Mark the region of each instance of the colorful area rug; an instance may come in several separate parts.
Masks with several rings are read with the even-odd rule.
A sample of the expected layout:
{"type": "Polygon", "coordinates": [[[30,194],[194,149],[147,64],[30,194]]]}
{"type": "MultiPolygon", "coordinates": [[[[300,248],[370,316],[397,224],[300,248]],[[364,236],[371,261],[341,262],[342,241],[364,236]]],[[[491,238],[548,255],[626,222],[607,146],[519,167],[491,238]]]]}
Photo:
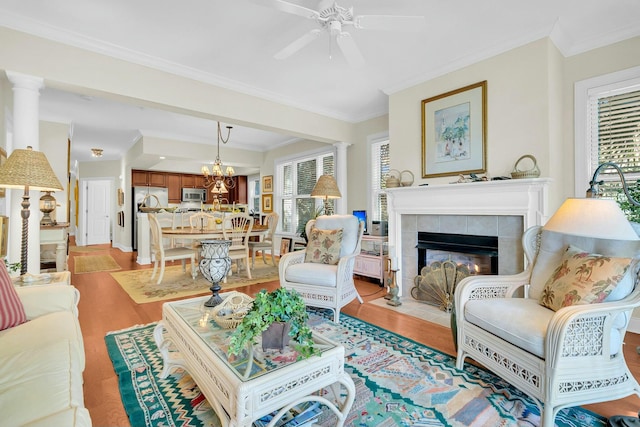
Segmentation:
{"type": "MultiPolygon", "coordinates": [[[[357,393],[346,426],[537,426],[539,422],[539,411],[533,402],[521,392],[490,373],[468,364],[463,372],[456,369],[454,358],[391,332],[343,314],[340,325],[335,324],[315,310],[311,314],[310,324],[315,331],[345,346],[345,368],[355,381],[357,393]]],[[[104,340],[118,377],[123,402],[132,426],[219,426],[220,422],[188,373],[177,368],[164,380],[158,378],[162,368],[162,359],[153,340],[153,324],[108,333],[104,340]]],[[[556,427],[605,427],[606,419],[580,407],[561,410],[556,419],[556,427]]],[[[325,426],[335,425],[335,419],[327,409],[317,424],[325,426]]]]}
{"type": "Polygon", "coordinates": [[[114,258],[109,255],[84,255],[82,256],[74,256],[74,270],[75,274],[80,274],[98,272],[102,272],[120,270],[121,268],[114,258]]]}
{"type": "MultiPolygon", "coordinates": [[[[157,285],[159,271],[151,281],[152,269],[134,270],[112,273],[110,274],[135,302],[139,304],[204,294],[208,292],[211,285],[199,272],[195,280],[191,276],[190,264],[187,263],[187,273],[183,272],[181,264],[166,267],[162,283],[157,285]]],[[[220,283],[224,292],[238,287],[278,280],[278,268],[270,264],[266,265],[261,262],[256,262],[255,268],[251,269],[252,279],[248,279],[243,269],[238,275],[233,265],[233,275],[227,278],[227,283],[220,283]]]]}

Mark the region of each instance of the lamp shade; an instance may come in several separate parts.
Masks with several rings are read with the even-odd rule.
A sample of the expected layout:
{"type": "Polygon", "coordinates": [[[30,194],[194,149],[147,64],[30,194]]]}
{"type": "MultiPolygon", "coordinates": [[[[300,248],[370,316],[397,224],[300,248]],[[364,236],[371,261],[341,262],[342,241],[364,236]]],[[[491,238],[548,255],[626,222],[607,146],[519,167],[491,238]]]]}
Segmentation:
{"type": "Polygon", "coordinates": [[[615,201],[607,199],[583,198],[568,198],[544,226],[543,229],[572,235],[619,240],[640,240],[630,223],[615,201]]]}
{"type": "Polygon", "coordinates": [[[53,171],[44,153],[33,150],[30,146],[25,149],[15,149],[4,164],[0,168],[0,187],[8,188],[23,189],[28,186],[30,190],[49,191],[58,191],[64,189],[53,171]]]}
{"type": "Polygon", "coordinates": [[[311,197],[336,198],[341,198],[341,194],[338,188],[336,181],[332,175],[322,175],[318,180],[311,193],[311,197]]]}
{"type": "Polygon", "coordinates": [[[223,181],[221,181],[219,182],[220,186],[214,185],[212,189],[211,188],[211,193],[216,194],[225,194],[229,192],[226,187],[223,181]]]}

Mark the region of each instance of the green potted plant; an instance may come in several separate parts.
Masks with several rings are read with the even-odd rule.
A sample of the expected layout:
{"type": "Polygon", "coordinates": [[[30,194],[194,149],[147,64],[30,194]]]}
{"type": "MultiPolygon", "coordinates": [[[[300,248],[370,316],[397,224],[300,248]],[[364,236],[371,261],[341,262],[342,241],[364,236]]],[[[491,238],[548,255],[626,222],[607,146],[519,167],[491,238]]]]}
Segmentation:
{"type": "Polygon", "coordinates": [[[304,239],[307,244],[308,242],[308,238],[306,234],[306,226],[307,222],[311,220],[316,218],[324,213],[324,206],[316,207],[315,205],[311,206],[300,205],[299,220],[297,230],[296,230],[300,237],[304,239]]]}
{"type": "MultiPolygon", "coordinates": [[[[283,288],[279,288],[269,293],[263,289],[257,294],[249,311],[232,335],[230,340],[229,355],[239,355],[247,346],[256,344],[256,338],[262,335],[273,324],[283,323],[279,328],[288,328],[288,334],[284,335],[292,340],[299,359],[307,358],[317,353],[311,330],[307,324],[308,316],[305,303],[302,298],[296,291],[283,288]]],[[[281,348],[286,342],[282,345],[268,346],[268,348],[281,348]]]]}

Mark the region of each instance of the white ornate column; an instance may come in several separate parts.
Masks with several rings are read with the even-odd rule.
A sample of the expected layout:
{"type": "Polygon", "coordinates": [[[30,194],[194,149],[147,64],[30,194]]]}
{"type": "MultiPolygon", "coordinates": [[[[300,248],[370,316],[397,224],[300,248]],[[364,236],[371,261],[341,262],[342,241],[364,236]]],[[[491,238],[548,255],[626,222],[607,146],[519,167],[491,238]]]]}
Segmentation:
{"type": "MultiPolygon", "coordinates": [[[[44,87],[43,78],[7,71],[7,76],[12,85],[13,93],[13,146],[6,149],[9,156],[14,149],[24,149],[28,146],[32,146],[34,150],[39,151],[39,103],[40,89],[44,87]]],[[[28,228],[28,254],[27,271],[33,274],[40,273],[40,229],[39,192],[30,190],[30,212],[28,228]]],[[[20,213],[22,209],[21,204],[24,190],[11,190],[9,240],[9,258],[12,262],[16,262],[20,259],[21,249],[21,227],[22,219],[20,213]]]]}
{"type": "Polygon", "coordinates": [[[342,197],[336,201],[336,214],[346,214],[347,212],[347,148],[352,144],[344,142],[339,142],[334,144],[337,152],[336,157],[336,181],[342,197]]]}

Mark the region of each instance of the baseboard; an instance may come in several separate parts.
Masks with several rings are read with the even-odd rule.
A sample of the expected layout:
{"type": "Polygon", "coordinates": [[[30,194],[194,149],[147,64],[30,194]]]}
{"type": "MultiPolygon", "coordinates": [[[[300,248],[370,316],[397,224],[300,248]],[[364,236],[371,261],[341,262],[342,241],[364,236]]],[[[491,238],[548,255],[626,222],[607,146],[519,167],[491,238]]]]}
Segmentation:
{"type": "Polygon", "coordinates": [[[133,252],[133,248],[130,246],[126,246],[116,243],[115,245],[112,240],[112,247],[118,249],[123,252],[133,252]]]}

